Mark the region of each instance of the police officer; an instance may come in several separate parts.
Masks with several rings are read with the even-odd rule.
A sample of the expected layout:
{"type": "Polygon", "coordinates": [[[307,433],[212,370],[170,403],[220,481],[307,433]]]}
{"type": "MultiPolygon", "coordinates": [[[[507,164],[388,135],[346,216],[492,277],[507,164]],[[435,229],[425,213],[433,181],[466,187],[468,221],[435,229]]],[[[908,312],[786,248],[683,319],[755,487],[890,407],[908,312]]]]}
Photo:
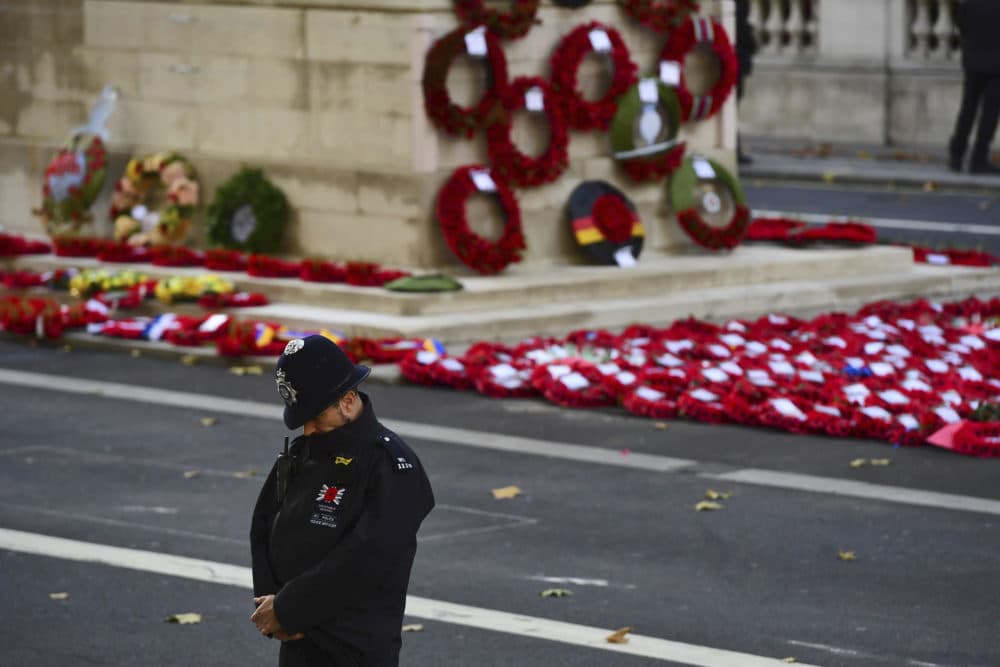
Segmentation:
{"type": "Polygon", "coordinates": [[[969,172],[980,174],[1000,174],[1000,168],[989,160],[989,150],[1000,119],[1000,4],[999,0],[965,0],[958,5],[957,22],[962,41],[962,60],[964,75],[962,99],[953,134],[949,146],[949,166],[952,171],[960,171],[974,121],[979,116],[976,136],[970,156],[969,172]]]}
{"type": "Polygon", "coordinates": [[[419,526],[435,504],[430,484],[417,456],[400,438],[377,420],[369,397],[357,389],[371,369],[353,363],[335,343],[321,335],[290,341],[276,364],[276,387],[285,404],[284,421],[289,429],[303,428],[303,433],[279,459],[264,484],[254,510],[251,533],[253,583],[256,609],[251,619],[262,634],[282,641],[278,664],[284,667],[315,666],[385,667],[398,665],[405,600],[419,526]]]}

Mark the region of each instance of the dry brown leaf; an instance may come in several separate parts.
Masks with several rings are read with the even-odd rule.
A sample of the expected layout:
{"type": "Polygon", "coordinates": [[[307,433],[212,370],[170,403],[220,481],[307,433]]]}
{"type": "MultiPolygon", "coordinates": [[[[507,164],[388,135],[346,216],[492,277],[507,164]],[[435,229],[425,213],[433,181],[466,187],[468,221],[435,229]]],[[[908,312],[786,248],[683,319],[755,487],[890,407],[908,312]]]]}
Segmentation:
{"type": "Polygon", "coordinates": [[[606,639],[607,643],[623,644],[629,641],[627,634],[633,631],[631,627],[623,627],[609,635],[606,639]]]}
{"type": "Polygon", "coordinates": [[[857,152],[856,157],[861,160],[872,160],[874,157],[872,153],[868,151],[862,150],[857,152]]]}
{"type": "Polygon", "coordinates": [[[867,465],[867,459],[861,458],[857,458],[852,460],[849,464],[851,468],[860,468],[867,465]]]}
{"type": "Polygon", "coordinates": [[[141,350],[136,349],[132,349],[130,352],[131,357],[136,358],[143,356],[141,350]]]}
{"type": "Polygon", "coordinates": [[[666,430],[669,428],[669,424],[665,422],[657,422],[653,425],[655,429],[660,430],[666,430]]]}
{"type": "Polygon", "coordinates": [[[72,351],[72,346],[68,344],[66,344],[61,347],[60,346],[60,351],[67,353],[72,351]]]}
{"type": "Polygon", "coordinates": [[[192,354],[187,354],[180,357],[180,361],[183,365],[190,366],[195,365],[198,360],[197,356],[192,354]]]}
{"type": "Polygon", "coordinates": [[[521,494],[522,492],[520,488],[516,486],[508,486],[506,487],[492,489],[492,493],[495,499],[511,499],[521,494]]]}
{"type": "Polygon", "coordinates": [[[233,473],[233,476],[240,479],[247,479],[252,478],[257,476],[257,472],[254,470],[248,470],[244,471],[238,471],[233,473]]]}
{"type": "Polygon", "coordinates": [[[838,559],[842,561],[856,561],[856,553],[853,551],[838,550],[838,559]]]}
{"type": "Polygon", "coordinates": [[[822,180],[827,183],[833,183],[836,179],[836,172],[827,171],[822,174],[822,180]]]}
{"type": "Polygon", "coordinates": [[[696,511],[711,511],[720,510],[724,508],[720,503],[712,501],[701,501],[694,506],[696,511]]]}
{"type": "Polygon", "coordinates": [[[184,625],[185,624],[197,624],[201,622],[202,618],[201,614],[192,612],[174,614],[166,618],[165,622],[184,625]]]}
{"type": "Polygon", "coordinates": [[[245,371],[247,375],[258,376],[263,375],[263,370],[262,366],[258,365],[249,365],[245,367],[245,371]]]}
{"type": "Polygon", "coordinates": [[[923,190],[926,192],[935,192],[938,188],[938,184],[934,181],[926,181],[923,186],[923,190]]]}
{"type": "Polygon", "coordinates": [[[988,200],[984,200],[979,203],[978,208],[983,211],[987,210],[992,207],[992,202],[988,200]]]}
{"type": "Polygon", "coordinates": [[[705,492],[705,498],[709,500],[723,500],[728,499],[732,496],[732,492],[720,492],[710,489],[705,492]]]}
{"type": "Polygon", "coordinates": [[[401,627],[402,632],[421,632],[424,630],[424,626],[421,624],[406,624],[401,627]]]}
{"type": "Polygon", "coordinates": [[[199,477],[201,474],[201,470],[190,470],[183,473],[183,477],[186,479],[191,479],[199,477]]]}
{"type": "Polygon", "coordinates": [[[548,589],[541,591],[539,595],[542,597],[567,597],[573,595],[572,591],[567,589],[555,588],[553,589],[548,589]]]}
{"type": "Polygon", "coordinates": [[[229,368],[229,373],[239,376],[242,376],[246,375],[246,368],[243,366],[233,366],[229,368]]]}
{"type": "Polygon", "coordinates": [[[209,427],[214,426],[217,422],[217,418],[213,417],[204,417],[200,419],[201,426],[205,427],[209,427]]]}
{"type": "Polygon", "coordinates": [[[887,458],[882,459],[871,459],[870,462],[871,465],[881,467],[888,466],[891,464],[891,460],[887,458]]]}
{"type": "Polygon", "coordinates": [[[782,662],[789,663],[796,663],[797,659],[794,657],[787,657],[782,660],[782,662]]]}
{"type": "Polygon", "coordinates": [[[49,594],[50,599],[55,600],[65,600],[69,597],[69,593],[65,592],[54,592],[49,594]]]}

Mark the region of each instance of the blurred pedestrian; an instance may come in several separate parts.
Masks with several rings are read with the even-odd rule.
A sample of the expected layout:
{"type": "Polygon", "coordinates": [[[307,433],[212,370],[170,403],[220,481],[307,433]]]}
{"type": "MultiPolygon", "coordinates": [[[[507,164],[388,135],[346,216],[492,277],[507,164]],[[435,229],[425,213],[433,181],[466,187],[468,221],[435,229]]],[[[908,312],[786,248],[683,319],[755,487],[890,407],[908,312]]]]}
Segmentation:
{"type": "Polygon", "coordinates": [[[369,368],[354,364],[334,342],[320,335],[290,341],[276,364],[276,386],[284,404],[284,424],[290,429],[303,428],[303,432],[279,458],[264,484],[254,511],[251,530],[254,612],[251,619],[261,634],[281,641],[279,667],[397,667],[406,595],[415,552],[418,527],[434,506],[432,489],[419,459],[401,438],[377,421],[370,398],[356,388],[371,373],[369,368]]]}
{"type": "MultiPolygon", "coordinates": [[[[752,73],[753,65],[753,57],[757,50],[757,45],[752,26],[749,21],[750,5],[750,0],[736,0],[736,53],[739,66],[739,73],[737,83],[737,101],[742,100],[745,86],[744,79],[752,73]]],[[[737,156],[739,164],[749,164],[753,162],[752,158],[744,153],[738,132],[737,141],[737,156]]]]}
{"type": "Polygon", "coordinates": [[[969,172],[979,174],[1000,174],[1000,167],[991,163],[989,154],[1000,116],[1000,25],[1000,0],[965,0],[957,5],[957,23],[961,37],[962,59],[964,74],[963,90],[960,108],[949,147],[949,166],[952,171],[961,171],[971,131],[978,112],[978,124],[975,139],[969,159],[969,172]]]}

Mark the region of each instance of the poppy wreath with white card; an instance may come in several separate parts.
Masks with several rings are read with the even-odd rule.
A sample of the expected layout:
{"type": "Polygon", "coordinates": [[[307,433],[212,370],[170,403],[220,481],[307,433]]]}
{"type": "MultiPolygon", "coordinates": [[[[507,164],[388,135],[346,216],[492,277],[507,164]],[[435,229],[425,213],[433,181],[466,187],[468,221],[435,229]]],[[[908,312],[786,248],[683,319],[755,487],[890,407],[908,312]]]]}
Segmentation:
{"type": "Polygon", "coordinates": [[[681,167],[672,175],[669,187],[671,204],[680,225],[695,243],[709,249],[717,250],[734,248],[740,243],[750,222],[751,214],[737,179],[718,163],[701,156],[686,158],[681,167]]]}
{"type": "Polygon", "coordinates": [[[657,32],[667,32],[674,29],[694,12],[698,12],[699,6],[698,0],[621,0],[622,7],[628,14],[647,27],[657,32]]]}
{"type": "Polygon", "coordinates": [[[567,122],[570,128],[578,130],[607,129],[614,115],[618,99],[637,79],[637,67],[632,61],[628,50],[619,32],[596,21],[577,27],[562,39],[550,58],[551,86],[560,99],[566,113],[567,122]],[[593,51],[607,56],[612,68],[612,77],[610,85],[602,97],[593,101],[585,100],[578,88],[578,70],[585,56],[593,51]]]}
{"type": "Polygon", "coordinates": [[[422,80],[425,110],[432,123],[449,135],[471,138],[477,129],[489,126],[497,120],[497,114],[501,113],[499,102],[500,93],[507,87],[508,77],[506,60],[499,40],[482,26],[470,29],[461,27],[443,36],[432,45],[427,55],[422,80]],[[454,60],[461,54],[466,54],[473,58],[481,60],[488,68],[489,85],[476,104],[468,108],[457,105],[451,100],[446,86],[447,74],[454,60]]]}
{"type": "Polygon", "coordinates": [[[524,37],[536,21],[536,16],[539,5],[539,0],[513,0],[510,11],[504,12],[489,8],[483,0],[455,0],[455,11],[460,22],[465,26],[474,27],[484,24],[488,30],[499,37],[513,39],[524,37]]]}
{"type": "Polygon", "coordinates": [[[526,247],[521,225],[521,214],[515,197],[508,185],[487,167],[479,165],[470,165],[457,168],[439,192],[436,207],[436,215],[446,243],[459,260],[477,272],[487,275],[499,273],[510,264],[521,260],[521,253],[526,247]],[[487,240],[470,229],[465,209],[468,198],[477,192],[496,195],[505,218],[505,226],[500,238],[494,241],[487,240]]]}
{"type": "Polygon", "coordinates": [[[675,171],[681,164],[685,151],[685,144],[676,139],[681,122],[680,106],[675,91],[662,82],[654,78],[641,79],[618,100],[617,109],[611,126],[610,139],[614,157],[623,170],[635,181],[657,180],[675,171]]]}
{"type": "Polygon", "coordinates": [[[536,77],[522,77],[514,80],[502,94],[503,119],[490,126],[487,131],[487,148],[490,160],[497,174],[518,186],[531,187],[555,181],[568,166],[568,134],[562,111],[552,90],[544,80],[536,77]],[[545,115],[549,126],[549,143],[544,153],[537,157],[530,157],[518,149],[511,138],[513,113],[521,109],[545,115]]]}
{"type": "Polygon", "coordinates": [[[699,16],[694,16],[671,31],[659,57],[659,74],[662,81],[676,88],[684,122],[708,119],[719,111],[732,92],[738,79],[739,65],[734,49],[723,26],[715,19],[699,16]],[[701,45],[708,46],[718,59],[720,69],[718,77],[709,91],[702,95],[693,95],[688,88],[684,70],[685,57],[701,45]]]}
{"type": "Polygon", "coordinates": [[[635,264],[642,250],[645,232],[635,207],[621,191],[604,181],[585,181],[576,187],[570,196],[567,205],[567,214],[575,240],[594,263],[616,265],[626,268],[635,264]]]}

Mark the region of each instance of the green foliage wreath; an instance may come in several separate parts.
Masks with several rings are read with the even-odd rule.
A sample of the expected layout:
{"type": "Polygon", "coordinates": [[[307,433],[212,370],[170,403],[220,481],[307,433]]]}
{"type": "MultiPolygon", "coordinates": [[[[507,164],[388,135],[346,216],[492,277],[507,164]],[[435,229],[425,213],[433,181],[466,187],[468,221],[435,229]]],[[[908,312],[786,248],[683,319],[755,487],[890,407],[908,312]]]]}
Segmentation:
{"type": "Polygon", "coordinates": [[[216,191],[214,199],[208,210],[208,237],[212,244],[253,253],[274,253],[278,248],[289,217],[289,204],[285,193],[270,181],[260,169],[244,167],[228,181],[220,186],[216,191]]]}

